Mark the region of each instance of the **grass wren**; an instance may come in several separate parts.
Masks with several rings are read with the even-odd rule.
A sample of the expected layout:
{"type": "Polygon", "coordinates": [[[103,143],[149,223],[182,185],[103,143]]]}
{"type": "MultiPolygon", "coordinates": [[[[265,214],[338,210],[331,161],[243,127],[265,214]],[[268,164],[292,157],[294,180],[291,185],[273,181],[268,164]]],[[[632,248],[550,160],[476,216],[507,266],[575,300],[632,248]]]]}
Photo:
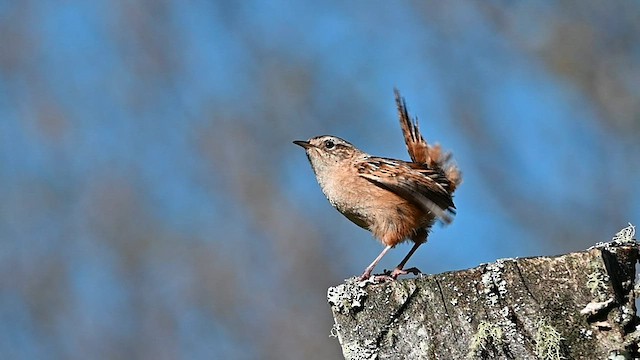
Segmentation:
{"type": "Polygon", "coordinates": [[[425,243],[430,229],[436,220],[449,224],[456,209],[451,196],[461,182],[461,173],[451,160],[451,154],[442,151],[439,145],[428,145],[420,133],[416,119],[410,119],[404,100],[395,89],[395,97],[401,127],[411,162],[372,156],[360,150],[339,137],[327,135],[317,136],[305,141],[293,141],[304,148],[321,189],[333,207],[355,224],[371,232],[386,247],[360,275],[360,280],[369,279],[375,266],[390,249],[407,240],[411,240],[414,244],[407,255],[393,271],[379,277],[386,279],[395,279],[400,275],[409,273],[418,274],[417,268],[404,269],[405,264],[421,244],[425,243]]]}

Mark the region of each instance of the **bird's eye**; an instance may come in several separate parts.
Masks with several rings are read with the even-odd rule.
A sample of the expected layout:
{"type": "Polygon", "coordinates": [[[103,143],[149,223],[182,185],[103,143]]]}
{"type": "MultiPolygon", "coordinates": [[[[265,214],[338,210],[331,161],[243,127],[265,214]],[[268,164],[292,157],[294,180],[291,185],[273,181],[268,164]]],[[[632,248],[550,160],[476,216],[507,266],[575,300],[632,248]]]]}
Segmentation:
{"type": "Polygon", "coordinates": [[[326,149],[331,149],[335,147],[335,143],[331,140],[325,140],[324,144],[326,149]]]}

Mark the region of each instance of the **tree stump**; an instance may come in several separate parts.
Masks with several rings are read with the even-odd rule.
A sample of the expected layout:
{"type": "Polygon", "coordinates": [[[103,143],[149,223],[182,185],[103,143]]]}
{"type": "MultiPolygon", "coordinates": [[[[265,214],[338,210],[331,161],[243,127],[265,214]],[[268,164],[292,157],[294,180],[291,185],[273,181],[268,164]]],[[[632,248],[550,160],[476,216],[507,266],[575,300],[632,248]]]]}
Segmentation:
{"type": "Polygon", "coordinates": [[[503,259],[471,269],[376,284],[349,279],[344,284],[329,288],[328,297],[335,323],[331,333],[339,339],[345,359],[602,359],[637,358],[640,338],[640,319],[636,316],[635,295],[635,265],[638,260],[638,244],[632,240],[601,244],[585,251],[553,257],[503,259]]]}

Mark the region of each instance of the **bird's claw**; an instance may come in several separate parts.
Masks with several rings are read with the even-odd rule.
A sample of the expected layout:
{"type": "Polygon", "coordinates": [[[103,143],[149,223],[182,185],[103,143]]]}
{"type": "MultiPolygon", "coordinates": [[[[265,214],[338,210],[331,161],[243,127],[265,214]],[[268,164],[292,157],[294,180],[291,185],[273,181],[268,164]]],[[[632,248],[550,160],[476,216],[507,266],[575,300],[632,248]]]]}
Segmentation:
{"type": "Polygon", "coordinates": [[[408,269],[404,269],[396,268],[392,270],[385,270],[383,274],[375,275],[372,276],[370,272],[366,272],[359,276],[357,280],[361,283],[379,284],[383,283],[397,280],[398,276],[412,274],[417,276],[422,273],[417,267],[413,267],[408,269]]]}
{"type": "Polygon", "coordinates": [[[386,270],[385,275],[390,277],[394,279],[395,280],[398,276],[412,274],[417,276],[417,275],[421,274],[421,272],[418,268],[414,267],[407,269],[396,268],[392,271],[387,271],[386,270]]]}

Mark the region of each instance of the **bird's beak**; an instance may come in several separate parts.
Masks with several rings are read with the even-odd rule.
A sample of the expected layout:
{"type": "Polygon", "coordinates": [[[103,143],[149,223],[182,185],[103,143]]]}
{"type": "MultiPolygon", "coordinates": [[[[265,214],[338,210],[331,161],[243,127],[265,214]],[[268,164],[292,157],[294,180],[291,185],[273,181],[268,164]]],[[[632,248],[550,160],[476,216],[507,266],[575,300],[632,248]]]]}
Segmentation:
{"type": "Polygon", "coordinates": [[[293,141],[293,143],[302,147],[306,149],[307,149],[314,146],[313,145],[307,141],[295,140],[297,141],[293,141]]]}

